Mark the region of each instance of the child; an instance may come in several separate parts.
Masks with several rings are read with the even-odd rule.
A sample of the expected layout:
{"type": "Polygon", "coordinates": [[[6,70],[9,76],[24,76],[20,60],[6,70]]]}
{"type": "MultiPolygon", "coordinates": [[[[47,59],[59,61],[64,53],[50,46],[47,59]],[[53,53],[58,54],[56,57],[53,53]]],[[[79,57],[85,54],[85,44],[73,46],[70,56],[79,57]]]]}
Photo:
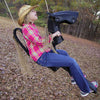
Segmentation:
{"type": "MultiPolygon", "coordinates": [[[[38,6],[35,6],[25,5],[21,7],[18,14],[19,15],[18,24],[23,27],[22,28],[23,36],[26,42],[27,47],[29,51],[29,53],[32,59],[38,64],[42,66],[51,67],[62,67],[66,69],[67,68],[69,68],[70,72],[70,74],[73,78],[72,84],[73,82],[77,82],[76,83],[80,89],[81,93],[80,91],[81,96],[86,96],[90,93],[95,91],[93,91],[91,90],[88,83],[81,70],[75,59],[71,58],[66,51],[62,50],[55,50],[59,53],[54,53],[53,50],[52,50],[49,48],[48,47],[45,43],[45,38],[41,37],[41,36],[37,28],[34,23],[38,18],[35,9],[38,6]]],[[[49,35],[49,42],[52,41],[55,36],[60,36],[61,34],[58,30],[57,32],[53,33],[55,34],[49,35]]],[[[93,85],[97,86],[97,82],[92,82],[93,85]]]]}

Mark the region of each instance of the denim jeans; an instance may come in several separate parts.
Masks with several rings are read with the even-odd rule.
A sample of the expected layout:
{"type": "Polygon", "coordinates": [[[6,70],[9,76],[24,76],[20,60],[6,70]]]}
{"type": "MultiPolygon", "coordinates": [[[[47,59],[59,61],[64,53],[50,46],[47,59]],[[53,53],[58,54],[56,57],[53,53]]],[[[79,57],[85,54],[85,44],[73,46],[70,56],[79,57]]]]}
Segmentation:
{"type": "Polygon", "coordinates": [[[58,67],[69,68],[70,72],[70,74],[74,79],[76,82],[76,83],[80,89],[82,91],[86,93],[89,93],[90,91],[89,85],[88,84],[80,68],[75,59],[71,58],[66,51],[62,50],[55,50],[59,53],[57,54],[55,53],[51,50],[50,52],[46,52],[42,54],[42,56],[38,59],[37,63],[42,66],[49,67],[58,67]]]}

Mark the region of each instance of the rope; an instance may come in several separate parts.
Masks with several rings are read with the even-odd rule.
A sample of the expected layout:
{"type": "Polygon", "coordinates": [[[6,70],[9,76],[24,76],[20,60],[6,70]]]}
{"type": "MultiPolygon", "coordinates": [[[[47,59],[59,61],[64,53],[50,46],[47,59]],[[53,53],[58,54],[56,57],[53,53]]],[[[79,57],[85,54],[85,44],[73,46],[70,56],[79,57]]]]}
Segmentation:
{"type": "Polygon", "coordinates": [[[14,25],[16,28],[16,25],[13,17],[10,10],[8,5],[6,1],[7,0],[4,0],[4,1],[9,13],[14,25]]]}
{"type": "Polygon", "coordinates": [[[48,3],[47,5],[47,0],[45,0],[46,7],[48,12],[49,12],[48,3]]]}
{"type": "MultiPolygon", "coordinates": [[[[56,50],[54,48],[52,44],[52,42],[49,43],[51,44],[49,44],[51,48],[54,52],[58,54],[56,50]]],[[[47,12],[49,12],[48,3],[47,5],[47,0],[45,0],[46,8],[47,8],[47,12]]],[[[45,26],[46,30],[46,36],[48,36],[47,28],[45,26]]]]}

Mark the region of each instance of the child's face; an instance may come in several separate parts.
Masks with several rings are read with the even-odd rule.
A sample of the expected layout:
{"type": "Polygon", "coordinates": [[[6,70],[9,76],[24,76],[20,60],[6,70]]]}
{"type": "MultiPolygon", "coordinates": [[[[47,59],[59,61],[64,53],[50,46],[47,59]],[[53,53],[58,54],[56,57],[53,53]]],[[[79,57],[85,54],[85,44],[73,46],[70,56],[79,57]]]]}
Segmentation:
{"type": "Polygon", "coordinates": [[[29,12],[28,16],[30,21],[34,22],[34,21],[38,19],[36,11],[33,9],[29,12]]]}

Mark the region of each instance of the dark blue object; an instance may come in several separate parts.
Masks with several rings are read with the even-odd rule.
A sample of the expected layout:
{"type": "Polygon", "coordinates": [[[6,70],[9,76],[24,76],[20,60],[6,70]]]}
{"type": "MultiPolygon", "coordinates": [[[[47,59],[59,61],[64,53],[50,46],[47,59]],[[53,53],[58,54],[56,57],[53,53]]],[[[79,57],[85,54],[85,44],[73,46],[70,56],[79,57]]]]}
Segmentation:
{"type": "MultiPolygon", "coordinates": [[[[74,24],[77,20],[78,16],[78,12],[74,11],[60,11],[58,12],[52,13],[48,13],[49,17],[48,15],[48,31],[53,34],[54,33],[57,31],[60,31],[60,24],[63,23],[74,24]]],[[[64,40],[63,37],[60,36],[60,38],[58,37],[54,38],[53,45],[56,45],[60,43],[64,40]]]]}

